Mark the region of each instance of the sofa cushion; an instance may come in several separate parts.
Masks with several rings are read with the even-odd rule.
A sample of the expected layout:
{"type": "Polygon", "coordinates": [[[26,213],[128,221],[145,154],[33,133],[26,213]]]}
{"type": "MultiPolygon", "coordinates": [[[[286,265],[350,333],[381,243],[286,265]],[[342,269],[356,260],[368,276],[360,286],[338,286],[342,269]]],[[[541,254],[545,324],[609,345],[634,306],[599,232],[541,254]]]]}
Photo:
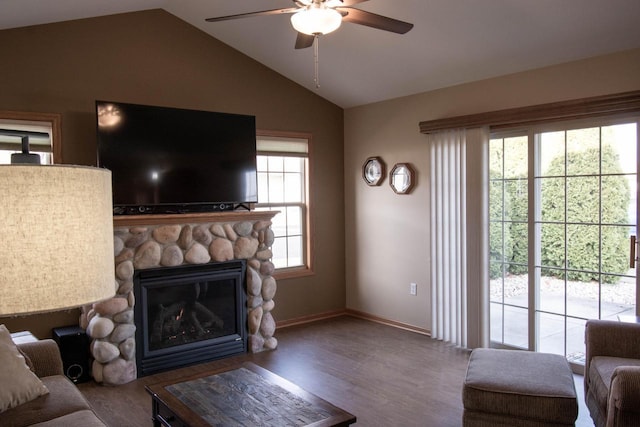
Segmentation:
{"type": "Polygon", "coordinates": [[[90,406],[87,401],[77,388],[67,377],[60,375],[44,377],[40,380],[42,380],[51,393],[39,397],[18,407],[10,409],[0,415],[0,425],[3,427],[20,427],[29,426],[36,423],[49,421],[78,411],[87,410],[91,410],[90,406]]]}
{"type": "Polygon", "coordinates": [[[565,358],[559,355],[513,350],[476,349],[471,354],[463,390],[463,402],[465,410],[552,423],[572,425],[579,414],[573,375],[565,358]]]}
{"type": "Polygon", "coordinates": [[[612,377],[615,369],[620,366],[640,366],[640,360],[616,357],[604,356],[596,356],[591,359],[589,369],[589,390],[594,396],[598,404],[604,409],[607,407],[608,396],[612,377]]]}
{"type": "Polygon", "coordinates": [[[27,365],[25,359],[12,340],[9,332],[4,325],[0,325],[0,385],[0,413],[32,400],[49,392],[46,387],[27,365]]]}

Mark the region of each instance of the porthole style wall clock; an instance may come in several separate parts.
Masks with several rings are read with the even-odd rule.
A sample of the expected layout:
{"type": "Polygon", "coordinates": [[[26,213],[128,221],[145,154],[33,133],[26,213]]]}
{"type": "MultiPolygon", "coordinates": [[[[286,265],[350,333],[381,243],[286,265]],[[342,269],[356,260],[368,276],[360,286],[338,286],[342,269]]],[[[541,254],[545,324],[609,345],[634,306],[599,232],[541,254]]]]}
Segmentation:
{"type": "Polygon", "coordinates": [[[415,172],[409,163],[396,163],[390,173],[389,183],[393,190],[398,194],[406,194],[410,193],[415,185],[415,172]]]}
{"type": "Polygon", "coordinates": [[[364,163],[362,172],[364,181],[370,186],[377,186],[381,184],[384,178],[385,174],[385,165],[381,158],[377,157],[370,157],[364,163]]]}

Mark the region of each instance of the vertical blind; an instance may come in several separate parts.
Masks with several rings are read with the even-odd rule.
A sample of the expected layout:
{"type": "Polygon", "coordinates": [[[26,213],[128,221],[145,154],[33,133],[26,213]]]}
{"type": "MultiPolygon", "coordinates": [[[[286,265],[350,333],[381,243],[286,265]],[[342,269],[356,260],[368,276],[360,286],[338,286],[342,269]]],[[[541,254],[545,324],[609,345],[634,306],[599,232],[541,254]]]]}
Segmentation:
{"type": "Polygon", "coordinates": [[[466,213],[466,143],[464,130],[451,130],[429,135],[430,142],[431,204],[431,269],[432,291],[432,337],[464,347],[467,345],[466,316],[467,295],[466,290],[466,223],[463,219],[466,213]]]}
{"type": "Polygon", "coordinates": [[[488,184],[487,163],[489,134],[486,128],[448,130],[428,134],[430,153],[430,218],[431,240],[432,324],[431,331],[432,337],[464,348],[487,347],[489,334],[488,303],[488,246],[486,239],[488,228],[488,184]]]}

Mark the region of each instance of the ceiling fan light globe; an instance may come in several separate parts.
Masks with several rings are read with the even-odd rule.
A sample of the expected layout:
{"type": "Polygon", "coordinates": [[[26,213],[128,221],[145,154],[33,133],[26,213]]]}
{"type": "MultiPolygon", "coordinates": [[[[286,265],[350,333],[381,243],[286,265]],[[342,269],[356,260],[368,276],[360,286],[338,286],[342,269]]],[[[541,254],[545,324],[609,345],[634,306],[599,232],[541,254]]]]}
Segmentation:
{"type": "Polygon", "coordinates": [[[340,13],[334,9],[328,8],[316,8],[313,7],[299,11],[291,16],[291,22],[294,29],[299,32],[310,35],[322,35],[330,33],[336,30],[340,27],[342,21],[342,17],[340,13]]]}

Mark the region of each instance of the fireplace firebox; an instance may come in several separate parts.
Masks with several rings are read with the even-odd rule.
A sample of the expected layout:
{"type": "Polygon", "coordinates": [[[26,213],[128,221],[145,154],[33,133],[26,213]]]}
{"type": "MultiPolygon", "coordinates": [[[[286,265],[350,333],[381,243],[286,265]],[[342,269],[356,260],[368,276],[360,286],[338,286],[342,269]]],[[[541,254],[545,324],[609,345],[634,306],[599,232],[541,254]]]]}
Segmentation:
{"type": "Polygon", "coordinates": [[[234,261],[139,270],[134,275],[136,339],[136,359],[138,375],[142,376],[247,352],[247,338],[245,280],[246,263],[243,259],[234,261]]]}

